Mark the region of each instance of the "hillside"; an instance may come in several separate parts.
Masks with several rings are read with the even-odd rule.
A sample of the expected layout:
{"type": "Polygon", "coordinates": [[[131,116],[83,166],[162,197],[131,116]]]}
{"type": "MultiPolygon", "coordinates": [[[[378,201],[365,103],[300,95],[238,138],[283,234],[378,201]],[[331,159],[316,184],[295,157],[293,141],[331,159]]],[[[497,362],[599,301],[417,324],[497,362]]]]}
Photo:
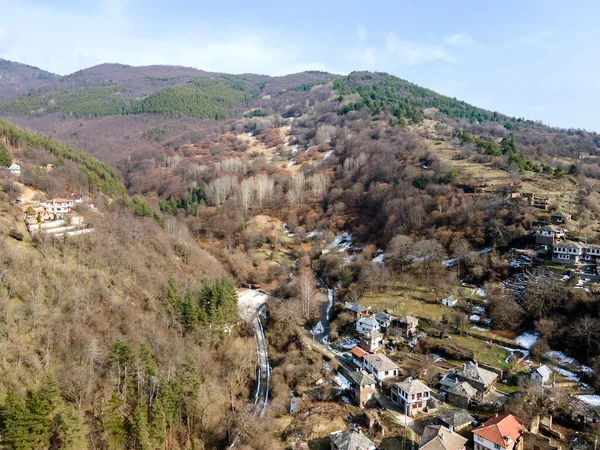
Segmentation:
{"type": "MultiPolygon", "coordinates": [[[[94,448],[176,448],[225,448],[239,438],[243,449],[286,449],[299,436],[319,443],[352,413],[354,423],[372,423],[344,401],[343,384],[334,371],[349,364],[345,354],[355,341],[355,318],[343,308],[346,301],[421,320],[417,336],[388,333],[382,348],[399,364],[403,376],[418,376],[434,384],[442,372],[474,359],[503,372],[502,392],[523,393],[529,366],[550,363],[552,353],[579,359],[560,366],[570,390],[587,394],[600,387],[600,346],[597,258],[571,267],[536,241],[536,230],[557,223],[576,248],[596,249],[600,242],[600,138],[593,132],[552,128],[531,120],[488,111],[384,73],[356,72],[343,76],[314,71],[280,77],[216,74],[176,67],[133,67],[107,64],[77,72],[1,105],[0,140],[22,165],[18,181],[5,175],[0,202],[4,277],[6,356],[0,364],[7,394],[0,422],[37,411],[29,398],[46,397],[54,378],[62,394],[53,407],[35,415],[44,425],[35,436],[39,446],[62,439],[62,416],[67,413],[94,448]],[[95,230],[77,239],[30,239],[22,222],[24,203],[76,193],[87,195],[100,211],[82,209],[83,220],[95,230]],[[271,367],[269,401],[264,419],[251,414],[256,352],[247,327],[238,322],[233,287],[250,285],[273,294],[266,307],[265,330],[271,367]],[[537,337],[520,359],[515,355],[522,335],[537,337]],[[456,296],[454,307],[441,303],[456,296]]],[[[370,411],[381,423],[368,431],[382,439],[384,427],[401,435],[386,413],[370,411]]],[[[40,226],[33,210],[29,225],[40,226]]]]}
{"type": "Polygon", "coordinates": [[[36,90],[45,86],[60,78],[59,76],[38,68],[2,59],[0,59],[0,101],[9,101],[14,99],[33,90],[36,90]]]}
{"type": "Polygon", "coordinates": [[[4,313],[0,326],[5,337],[0,364],[0,432],[3,448],[49,448],[64,449],[101,448],[161,448],[168,439],[170,448],[188,448],[194,446],[221,446],[231,430],[223,425],[234,420],[237,407],[244,407],[253,370],[253,341],[245,338],[243,329],[223,332],[237,321],[237,296],[222,264],[198,245],[184,224],[174,218],[157,219],[143,199],[125,197],[122,192],[107,191],[111,198],[87,183],[91,173],[102,175],[107,166],[65,145],[36,136],[3,122],[0,134],[1,147],[8,152],[21,163],[21,175],[16,178],[1,172],[0,212],[0,299],[4,313]],[[24,212],[53,196],[68,197],[71,192],[81,192],[94,207],[76,206],[76,211],[94,232],[64,239],[42,234],[29,235],[23,221],[24,212]],[[38,171],[40,163],[55,163],[51,171],[38,171]],[[229,383],[232,372],[245,383],[229,383]],[[67,153],[54,154],[57,147],[67,153]]]}

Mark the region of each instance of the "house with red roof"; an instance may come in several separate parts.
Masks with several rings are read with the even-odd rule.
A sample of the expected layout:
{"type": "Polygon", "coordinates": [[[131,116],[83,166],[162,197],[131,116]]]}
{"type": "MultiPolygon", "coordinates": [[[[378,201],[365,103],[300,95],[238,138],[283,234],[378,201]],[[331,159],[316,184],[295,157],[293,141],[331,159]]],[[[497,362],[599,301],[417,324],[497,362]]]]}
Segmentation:
{"type": "Polygon", "coordinates": [[[351,350],[351,356],[352,362],[360,368],[364,367],[363,366],[363,360],[364,356],[368,354],[368,352],[357,346],[351,350]]]}
{"type": "Polygon", "coordinates": [[[473,430],[474,444],[474,450],[523,450],[523,434],[525,429],[522,422],[514,416],[509,414],[504,413],[495,416],[484,423],[479,427],[473,430]]]}

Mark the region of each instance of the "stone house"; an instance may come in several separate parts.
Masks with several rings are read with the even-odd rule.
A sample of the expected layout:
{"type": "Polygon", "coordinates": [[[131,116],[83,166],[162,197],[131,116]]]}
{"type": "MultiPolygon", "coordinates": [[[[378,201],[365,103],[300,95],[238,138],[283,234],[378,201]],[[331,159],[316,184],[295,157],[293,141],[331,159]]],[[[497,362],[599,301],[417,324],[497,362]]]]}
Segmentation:
{"type": "Polygon", "coordinates": [[[387,356],[380,354],[368,354],[363,357],[363,369],[372,374],[379,384],[386,379],[393,378],[398,376],[399,367],[391,360],[387,356]]]}
{"type": "Polygon", "coordinates": [[[431,395],[432,390],[425,384],[419,380],[410,377],[400,383],[394,383],[391,390],[391,397],[394,402],[404,409],[405,414],[412,416],[419,412],[423,411],[428,405],[431,395]]]}

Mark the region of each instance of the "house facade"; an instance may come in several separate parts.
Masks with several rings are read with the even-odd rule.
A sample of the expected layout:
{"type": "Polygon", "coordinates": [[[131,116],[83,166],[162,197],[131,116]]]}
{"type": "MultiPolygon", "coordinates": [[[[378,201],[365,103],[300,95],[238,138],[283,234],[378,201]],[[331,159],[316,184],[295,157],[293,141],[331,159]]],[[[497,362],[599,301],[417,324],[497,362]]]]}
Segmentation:
{"type": "Polygon", "coordinates": [[[454,297],[452,295],[443,299],[442,300],[442,304],[449,307],[454,307],[458,302],[458,298],[454,297]]]}
{"type": "Polygon", "coordinates": [[[542,245],[553,246],[559,241],[566,237],[566,230],[562,228],[555,225],[548,225],[540,228],[536,231],[535,238],[537,245],[542,245]]]}
{"type": "Polygon", "coordinates": [[[377,383],[373,376],[363,370],[362,371],[350,372],[347,374],[354,389],[354,394],[359,406],[363,409],[377,391],[377,383]]]}
{"type": "Polygon", "coordinates": [[[43,202],[40,206],[44,207],[49,214],[62,215],[70,213],[74,205],[72,200],[68,199],[56,198],[58,199],[53,199],[47,202],[43,202]]]}
{"type": "Polygon", "coordinates": [[[473,430],[474,450],[523,450],[523,437],[524,428],[523,423],[515,417],[509,414],[504,413],[492,418],[487,421],[479,427],[473,430]]]}
{"type": "Polygon", "coordinates": [[[576,265],[579,264],[596,264],[600,258],[600,246],[593,244],[589,244],[581,242],[569,241],[565,241],[556,244],[553,248],[552,261],[556,263],[576,265]]]}
{"type": "Polygon", "coordinates": [[[363,366],[363,360],[364,356],[368,354],[368,352],[357,346],[351,350],[351,359],[352,361],[357,367],[362,368],[363,366]]]}
{"type": "Polygon", "coordinates": [[[373,375],[379,385],[385,379],[393,378],[398,376],[399,367],[385,355],[379,354],[368,354],[363,357],[363,369],[373,375]]]}
{"type": "Polygon", "coordinates": [[[376,330],[375,331],[364,333],[360,336],[360,347],[364,350],[368,352],[374,352],[382,347],[383,343],[383,334],[376,330]]]}
{"type": "Polygon", "coordinates": [[[400,328],[403,334],[410,336],[415,335],[417,332],[418,324],[419,322],[417,318],[407,315],[399,318],[396,322],[400,328]]]}
{"type": "Polygon", "coordinates": [[[409,415],[413,415],[424,410],[428,405],[429,400],[431,396],[431,389],[425,384],[417,379],[409,378],[401,382],[396,383],[392,386],[391,393],[392,400],[404,409],[405,414],[409,415]]]}

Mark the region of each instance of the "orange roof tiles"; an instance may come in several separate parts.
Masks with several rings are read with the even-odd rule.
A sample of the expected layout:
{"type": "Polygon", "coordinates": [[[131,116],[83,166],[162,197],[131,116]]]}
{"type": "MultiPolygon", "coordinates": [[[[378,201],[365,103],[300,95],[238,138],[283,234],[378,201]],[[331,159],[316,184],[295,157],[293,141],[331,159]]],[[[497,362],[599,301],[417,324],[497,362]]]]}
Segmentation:
{"type": "Polygon", "coordinates": [[[504,413],[490,419],[472,432],[502,447],[506,447],[517,440],[522,434],[524,428],[522,422],[515,417],[509,414],[504,413]]]}
{"type": "Polygon", "coordinates": [[[365,355],[369,353],[359,347],[354,347],[351,351],[352,354],[359,358],[361,358],[365,356],[365,355]]]}

